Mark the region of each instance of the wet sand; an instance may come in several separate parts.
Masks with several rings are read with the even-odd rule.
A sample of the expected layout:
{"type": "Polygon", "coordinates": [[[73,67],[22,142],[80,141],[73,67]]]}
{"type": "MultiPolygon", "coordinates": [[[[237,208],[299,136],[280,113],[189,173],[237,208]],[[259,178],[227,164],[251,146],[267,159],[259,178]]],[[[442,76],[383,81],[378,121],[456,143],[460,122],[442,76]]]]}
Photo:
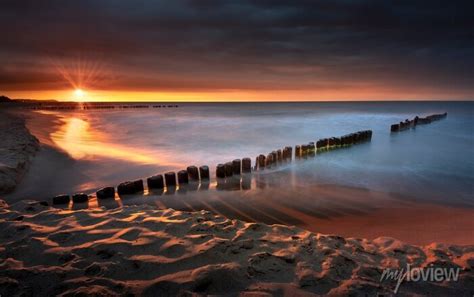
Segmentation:
{"type": "Polygon", "coordinates": [[[299,193],[279,188],[239,192],[214,192],[210,191],[188,192],[182,195],[164,195],[158,196],[151,194],[140,198],[124,197],[121,203],[132,204],[137,202],[190,211],[203,209],[212,211],[224,216],[254,222],[261,222],[269,224],[279,224],[294,225],[314,232],[352,237],[372,239],[382,236],[390,236],[412,244],[424,245],[436,242],[467,245],[474,244],[474,209],[410,201],[408,197],[403,197],[398,194],[390,194],[363,189],[332,185],[312,186],[299,193]],[[310,193],[310,197],[304,197],[310,193]]]}

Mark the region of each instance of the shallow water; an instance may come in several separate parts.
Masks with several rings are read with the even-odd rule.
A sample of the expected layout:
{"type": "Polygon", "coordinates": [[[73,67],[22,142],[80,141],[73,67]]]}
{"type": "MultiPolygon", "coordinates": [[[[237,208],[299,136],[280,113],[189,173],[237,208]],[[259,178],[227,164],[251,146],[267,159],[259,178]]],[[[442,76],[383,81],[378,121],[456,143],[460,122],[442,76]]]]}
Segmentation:
{"type": "Polygon", "coordinates": [[[390,235],[417,244],[429,243],[433,240],[464,244],[474,237],[474,223],[469,219],[474,209],[474,157],[474,104],[467,102],[392,102],[386,103],[296,103],[182,104],[176,109],[148,109],[101,111],[63,111],[33,112],[28,115],[28,126],[44,145],[18,189],[6,198],[9,203],[21,199],[48,199],[60,193],[93,192],[103,186],[115,186],[122,182],[172,170],[184,169],[189,165],[209,165],[213,177],[216,164],[250,156],[253,162],[258,154],[265,154],[288,145],[304,144],[322,138],[341,135],[360,130],[373,129],[372,141],[346,148],[329,151],[304,160],[296,160],[277,168],[218,183],[213,178],[209,184],[191,185],[175,192],[155,193],[104,202],[106,207],[114,207],[130,203],[143,203],[186,210],[208,209],[232,218],[269,223],[295,224],[315,231],[370,238],[383,235],[390,235]],[[446,111],[448,118],[399,133],[390,133],[389,125],[417,115],[423,116],[446,111]],[[440,222],[435,226],[428,222],[440,222]]]}
{"type": "MultiPolygon", "coordinates": [[[[213,172],[216,164],[244,157],[251,157],[253,162],[256,156],[289,145],[303,144],[323,137],[338,136],[359,130],[372,129],[374,133],[371,142],[348,149],[333,151],[292,167],[299,179],[293,181],[296,185],[321,184],[335,184],[403,194],[454,204],[471,204],[473,199],[474,165],[473,151],[474,145],[474,104],[467,102],[405,102],[389,103],[262,103],[220,104],[182,104],[176,109],[150,109],[110,111],[74,111],[33,113],[28,123],[31,130],[43,140],[65,151],[72,160],[62,157],[65,166],[59,166],[44,176],[37,174],[35,179],[27,178],[18,191],[12,195],[22,199],[32,195],[44,197],[64,192],[91,191],[105,185],[115,185],[124,180],[143,177],[168,170],[178,170],[192,164],[208,164],[213,172]],[[426,115],[448,111],[447,119],[400,133],[392,134],[388,131],[390,124],[419,115],[426,115]],[[40,117],[55,120],[56,124],[48,127],[37,127],[46,123],[40,117]],[[55,180],[49,187],[37,187],[47,180],[55,180]]],[[[45,163],[33,164],[32,171],[39,173],[38,166],[47,171],[45,163]]]]}

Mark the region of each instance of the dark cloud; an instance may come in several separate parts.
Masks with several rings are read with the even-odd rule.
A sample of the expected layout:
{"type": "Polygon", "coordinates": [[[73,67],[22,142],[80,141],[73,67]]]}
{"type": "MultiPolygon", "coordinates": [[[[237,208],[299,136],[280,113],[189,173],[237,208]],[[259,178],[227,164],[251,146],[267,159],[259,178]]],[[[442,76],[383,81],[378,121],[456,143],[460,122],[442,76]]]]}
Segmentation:
{"type": "Polygon", "coordinates": [[[0,89],[21,89],[33,86],[40,89],[57,88],[64,85],[64,79],[58,73],[57,66],[77,74],[77,61],[87,61],[89,66],[82,68],[82,72],[90,71],[89,65],[100,65],[100,69],[88,83],[93,87],[105,89],[158,90],[289,89],[327,89],[335,87],[380,86],[393,89],[463,90],[468,95],[474,95],[474,5],[472,1],[301,1],[219,1],[205,0],[183,1],[131,1],[100,0],[70,1],[2,0],[0,4],[0,24],[2,31],[0,50],[0,89]]]}

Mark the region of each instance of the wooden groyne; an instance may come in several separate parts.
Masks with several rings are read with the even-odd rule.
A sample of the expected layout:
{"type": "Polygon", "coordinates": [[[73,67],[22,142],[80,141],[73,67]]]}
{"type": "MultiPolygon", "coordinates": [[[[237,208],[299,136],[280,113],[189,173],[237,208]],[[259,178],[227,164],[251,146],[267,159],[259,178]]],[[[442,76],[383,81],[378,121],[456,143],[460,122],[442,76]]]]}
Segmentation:
{"type": "MultiPolygon", "coordinates": [[[[274,150],[267,154],[261,154],[256,157],[254,167],[252,168],[251,158],[235,159],[231,161],[218,164],[215,171],[216,181],[217,182],[216,189],[245,190],[250,188],[251,172],[277,168],[278,166],[290,163],[294,159],[302,160],[311,157],[315,157],[317,153],[350,146],[371,140],[372,134],[372,130],[365,130],[336,137],[326,138],[304,144],[296,145],[293,155],[293,147],[289,146],[279,149],[274,150]]],[[[154,193],[174,193],[178,188],[178,191],[185,190],[209,189],[210,171],[208,166],[204,165],[199,167],[192,165],[186,168],[177,172],[172,171],[148,177],[146,183],[149,192],[154,193]]],[[[114,199],[117,193],[120,198],[124,198],[130,195],[139,195],[144,193],[145,189],[144,182],[141,178],[134,181],[128,181],[121,183],[116,187],[106,187],[101,189],[96,192],[97,200],[114,199]]],[[[88,201],[89,196],[83,193],[73,194],[72,199],[70,195],[60,195],[53,198],[53,204],[58,205],[64,205],[69,204],[71,200],[75,203],[84,203],[88,201]]]]}
{"type": "Polygon", "coordinates": [[[417,116],[414,119],[410,120],[406,119],[406,120],[397,124],[395,124],[391,125],[390,130],[392,132],[398,132],[406,130],[412,128],[416,127],[418,125],[423,125],[432,123],[433,121],[437,121],[443,119],[447,117],[447,112],[446,112],[442,114],[437,114],[426,116],[428,117],[421,118],[417,116]]]}
{"type": "Polygon", "coordinates": [[[144,103],[140,104],[132,103],[114,103],[92,102],[33,102],[25,103],[19,102],[14,104],[9,102],[8,106],[12,107],[35,110],[48,110],[57,111],[80,110],[124,110],[147,109],[172,109],[180,107],[176,104],[165,103],[161,104],[154,103],[150,104],[144,103]]]}

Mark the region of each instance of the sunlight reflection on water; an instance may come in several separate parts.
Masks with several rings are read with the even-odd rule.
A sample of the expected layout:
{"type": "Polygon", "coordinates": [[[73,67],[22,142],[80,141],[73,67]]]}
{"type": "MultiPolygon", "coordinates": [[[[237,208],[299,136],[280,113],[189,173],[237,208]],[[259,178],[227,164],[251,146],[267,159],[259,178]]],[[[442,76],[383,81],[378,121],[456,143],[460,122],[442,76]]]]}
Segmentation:
{"type": "Polygon", "coordinates": [[[85,120],[77,117],[72,116],[62,118],[63,124],[60,129],[51,133],[50,135],[54,143],[75,159],[86,159],[93,160],[99,157],[113,158],[130,161],[143,164],[152,164],[160,161],[150,156],[153,155],[151,152],[143,151],[135,147],[118,145],[109,140],[107,136],[97,130],[92,129],[89,123],[85,120]]]}

